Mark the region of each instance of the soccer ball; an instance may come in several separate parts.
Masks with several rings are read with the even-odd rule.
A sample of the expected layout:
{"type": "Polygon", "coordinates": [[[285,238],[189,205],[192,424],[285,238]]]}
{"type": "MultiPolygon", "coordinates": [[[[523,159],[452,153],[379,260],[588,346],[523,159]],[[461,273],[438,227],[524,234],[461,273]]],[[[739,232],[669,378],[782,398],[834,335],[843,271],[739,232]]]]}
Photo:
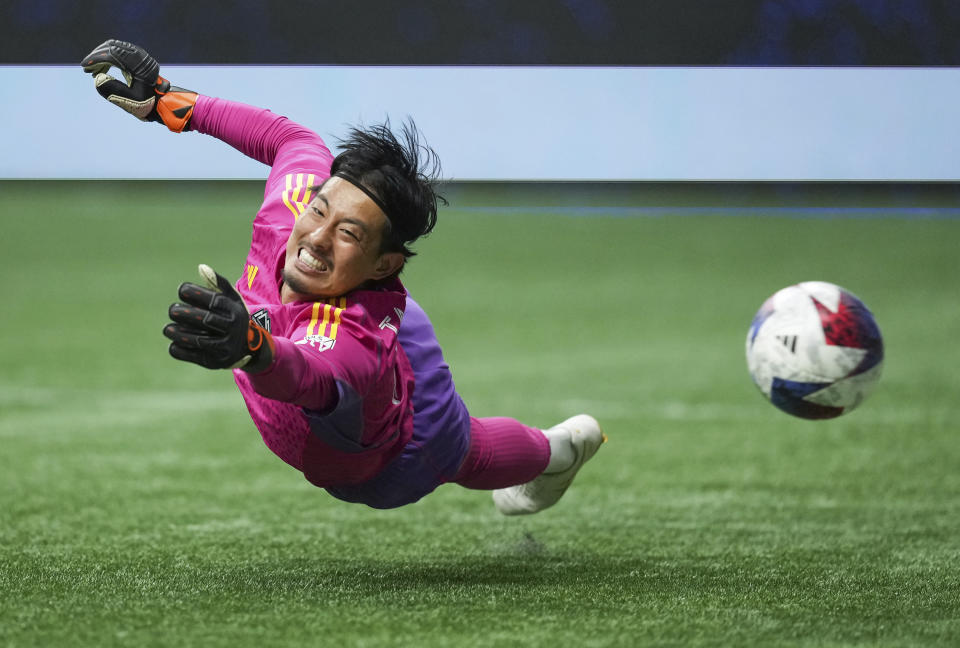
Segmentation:
{"type": "Polygon", "coordinates": [[[746,337],[746,357],[750,375],[759,389],[775,406],[791,415],[807,419],[833,418],[856,408],[870,393],[881,375],[883,356],[883,345],[881,333],[870,311],[857,297],[840,287],[826,282],[805,282],[781,289],[765,301],[754,317],[746,337]]]}

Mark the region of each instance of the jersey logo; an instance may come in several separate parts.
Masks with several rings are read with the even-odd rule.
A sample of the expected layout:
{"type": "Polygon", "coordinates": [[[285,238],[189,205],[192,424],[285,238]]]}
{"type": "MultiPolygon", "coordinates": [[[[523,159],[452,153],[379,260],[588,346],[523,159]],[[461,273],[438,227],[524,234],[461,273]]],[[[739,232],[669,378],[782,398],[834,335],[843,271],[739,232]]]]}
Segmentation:
{"type": "Polygon", "coordinates": [[[271,328],[269,314],[266,308],[261,308],[251,315],[251,319],[258,325],[267,331],[268,333],[271,332],[271,328]]]}
{"type": "Polygon", "coordinates": [[[398,328],[391,323],[391,317],[386,315],[379,325],[379,329],[389,329],[398,335],[398,328]]]}
{"type": "MultiPolygon", "coordinates": [[[[386,328],[397,334],[399,333],[397,326],[393,325],[391,317],[389,315],[384,317],[378,327],[382,330],[386,328]]],[[[394,307],[394,311],[397,317],[399,323],[401,323],[405,312],[401,309],[394,307]]]]}
{"type": "Polygon", "coordinates": [[[252,288],[252,285],[259,269],[259,267],[254,265],[247,265],[247,275],[248,289],[252,288]]]}
{"type": "Polygon", "coordinates": [[[333,348],[335,344],[336,340],[322,335],[307,335],[305,338],[294,343],[297,345],[308,345],[319,352],[322,352],[333,348]]]}

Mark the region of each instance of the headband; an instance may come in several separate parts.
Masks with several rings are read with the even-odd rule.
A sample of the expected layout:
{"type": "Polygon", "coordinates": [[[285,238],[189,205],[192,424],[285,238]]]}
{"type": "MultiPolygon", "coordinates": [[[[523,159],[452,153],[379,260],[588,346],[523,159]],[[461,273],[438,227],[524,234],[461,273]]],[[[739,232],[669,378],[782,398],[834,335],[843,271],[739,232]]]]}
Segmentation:
{"type": "Polygon", "coordinates": [[[359,179],[351,174],[343,171],[338,171],[332,175],[341,178],[349,182],[369,197],[383,212],[392,225],[393,220],[390,216],[386,206],[381,199],[361,183],[359,179]]]}

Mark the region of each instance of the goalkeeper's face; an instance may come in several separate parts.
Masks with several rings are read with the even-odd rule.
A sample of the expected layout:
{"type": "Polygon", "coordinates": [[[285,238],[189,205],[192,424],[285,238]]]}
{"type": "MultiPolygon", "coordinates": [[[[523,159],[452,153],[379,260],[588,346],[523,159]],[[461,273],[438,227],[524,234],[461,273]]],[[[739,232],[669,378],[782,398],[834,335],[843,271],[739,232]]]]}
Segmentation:
{"type": "Polygon", "coordinates": [[[339,177],[332,177],[321,188],[297,220],[287,244],[281,292],[282,302],[304,301],[341,296],[363,286],[369,282],[386,278],[399,271],[404,261],[403,254],[396,252],[381,253],[381,243],[387,220],[380,208],[361,190],[339,177]]]}

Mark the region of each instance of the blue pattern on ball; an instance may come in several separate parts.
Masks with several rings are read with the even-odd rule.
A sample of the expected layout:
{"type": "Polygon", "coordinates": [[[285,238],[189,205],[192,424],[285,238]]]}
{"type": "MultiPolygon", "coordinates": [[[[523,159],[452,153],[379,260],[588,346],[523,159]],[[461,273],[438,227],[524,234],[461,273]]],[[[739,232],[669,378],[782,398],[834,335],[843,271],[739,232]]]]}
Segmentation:
{"type": "Polygon", "coordinates": [[[827,406],[807,401],[805,397],[830,385],[830,383],[816,383],[792,381],[774,377],[771,388],[770,399],[773,404],[786,413],[802,418],[814,420],[833,418],[842,414],[845,408],[827,406]]]}

